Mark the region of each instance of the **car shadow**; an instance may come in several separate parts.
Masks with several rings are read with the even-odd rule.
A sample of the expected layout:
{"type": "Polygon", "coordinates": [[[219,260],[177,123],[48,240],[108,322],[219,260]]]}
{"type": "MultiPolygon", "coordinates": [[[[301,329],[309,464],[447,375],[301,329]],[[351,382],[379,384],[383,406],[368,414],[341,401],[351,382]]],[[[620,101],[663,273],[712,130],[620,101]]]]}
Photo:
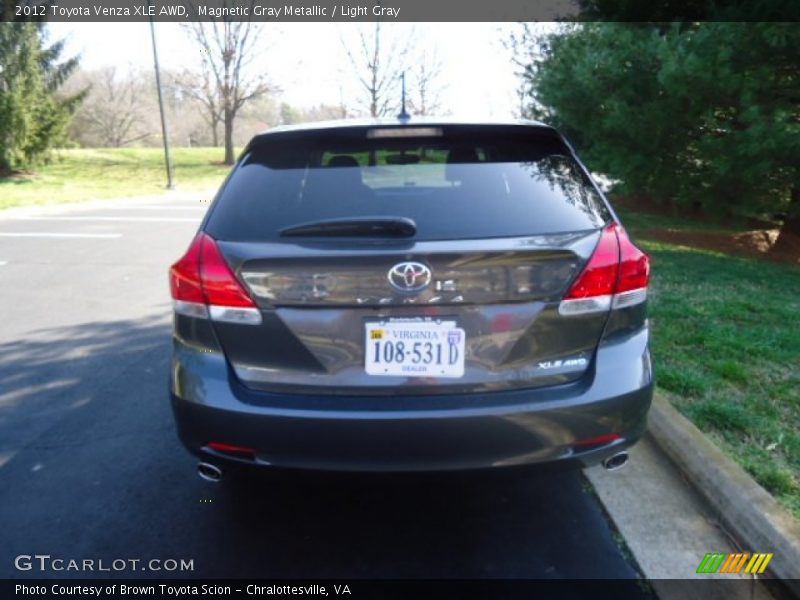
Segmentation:
{"type": "Polygon", "coordinates": [[[70,413],[96,401],[111,402],[117,385],[124,385],[125,374],[134,369],[155,376],[165,377],[163,370],[157,371],[156,356],[162,364],[169,352],[169,324],[164,316],[159,315],[141,319],[91,323],[32,331],[23,339],[0,344],[0,454],[7,457],[42,436],[48,428],[70,413]]]}

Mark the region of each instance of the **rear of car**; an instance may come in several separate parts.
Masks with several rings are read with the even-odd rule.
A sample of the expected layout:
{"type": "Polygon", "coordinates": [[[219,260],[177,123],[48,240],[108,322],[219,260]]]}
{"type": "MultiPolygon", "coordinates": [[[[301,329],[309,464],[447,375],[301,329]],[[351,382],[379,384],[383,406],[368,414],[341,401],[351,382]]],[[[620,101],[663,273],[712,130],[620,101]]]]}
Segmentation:
{"type": "Polygon", "coordinates": [[[344,124],[275,131],[254,138],[225,182],[185,256],[174,265],[170,274],[175,313],[171,392],[179,435],[188,449],[206,461],[318,469],[386,471],[447,470],[549,462],[587,465],[617,454],[643,434],[653,386],[646,315],[649,260],[629,239],[607,202],[561,135],[541,124],[376,123],[344,124]]]}

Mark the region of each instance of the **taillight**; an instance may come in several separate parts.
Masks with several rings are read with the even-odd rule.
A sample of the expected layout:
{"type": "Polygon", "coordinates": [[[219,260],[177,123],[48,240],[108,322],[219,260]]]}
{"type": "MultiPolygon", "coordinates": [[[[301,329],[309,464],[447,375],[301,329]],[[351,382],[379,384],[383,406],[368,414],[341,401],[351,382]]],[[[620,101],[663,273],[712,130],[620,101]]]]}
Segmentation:
{"type": "Polygon", "coordinates": [[[213,239],[205,234],[200,234],[203,238],[202,242],[201,265],[200,271],[202,284],[207,304],[216,306],[256,308],[256,305],[233,274],[223,257],[217,245],[213,239]]]}
{"type": "Polygon", "coordinates": [[[614,223],[605,228],[597,245],[588,263],[566,294],[565,299],[589,298],[614,294],[619,270],[620,251],[614,223]]]}
{"type": "Polygon", "coordinates": [[[613,308],[621,308],[638,304],[646,300],[646,296],[650,270],[649,257],[632,243],[623,228],[618,227],[617,231],[620,247],[620,272],[614,299],[612,304],[613,308]]]}
{"type": "Polygon", "coordinates": [[[227,322],[250,324],[261,324],[261,312],[242,285],[236,278],[224,259],[214,239],[201,231],[196,237],[184,256],[170,268],[170,285],[176,313],[188,316],[227,322]]]}
{"type": "Polygon", "coordinates": [[[646,292],[649,276],[649,258],[631,242],[623,228],[614,222],[603,229],[600,239],[590,259],[570,288],[559,306],[559,313],[566,316],[606,311],[612,308],[621,308],[637,304],[646,300],[646,292]]]}

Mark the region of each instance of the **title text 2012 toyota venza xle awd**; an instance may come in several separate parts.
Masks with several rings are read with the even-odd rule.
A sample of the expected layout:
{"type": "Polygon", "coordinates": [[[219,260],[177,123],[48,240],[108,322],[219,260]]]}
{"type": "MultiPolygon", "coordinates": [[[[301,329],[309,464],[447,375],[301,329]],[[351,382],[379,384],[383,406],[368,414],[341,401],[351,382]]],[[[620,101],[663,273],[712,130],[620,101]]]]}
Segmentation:
{"type": "Polygon", "coordinates": [[[202,461],[200,473],[215,480],[226,463],[297,468],[369,471],[452,470],[539,463],[622,465],[626,448],[643,433],[653,388],[646,311],[649,259],[633,244],[598,188],[559,132],[539,123],[476,123],[406,120],[334,123],[276,129],[253,138],[217,196],[188,251],[170,271],[175,318],[170,390],[180,438],[202,461]]]}

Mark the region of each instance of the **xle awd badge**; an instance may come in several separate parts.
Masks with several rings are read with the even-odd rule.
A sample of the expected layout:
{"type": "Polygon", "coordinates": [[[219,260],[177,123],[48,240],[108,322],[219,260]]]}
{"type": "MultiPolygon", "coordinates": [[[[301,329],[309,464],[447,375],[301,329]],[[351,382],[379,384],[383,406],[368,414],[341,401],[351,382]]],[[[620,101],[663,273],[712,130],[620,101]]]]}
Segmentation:
{"type": "Polygon", "coordinates": [[[388,280],[390,284],[395,290],[406,293],[422,291],[430,285],[432,278],[432,272],[427,266],[419,262],[414,262],[410,261],[396,264],[388,271],[388,280]]]}
{"type": "Polygon", "coordinates": [[[586,358],[570,358],[570,359],[542,361],[538,362],[538,367],[541,369],[565,368],[581,366],[581,367],[586,366],[587,362],[588,362],[586,358]]]}

